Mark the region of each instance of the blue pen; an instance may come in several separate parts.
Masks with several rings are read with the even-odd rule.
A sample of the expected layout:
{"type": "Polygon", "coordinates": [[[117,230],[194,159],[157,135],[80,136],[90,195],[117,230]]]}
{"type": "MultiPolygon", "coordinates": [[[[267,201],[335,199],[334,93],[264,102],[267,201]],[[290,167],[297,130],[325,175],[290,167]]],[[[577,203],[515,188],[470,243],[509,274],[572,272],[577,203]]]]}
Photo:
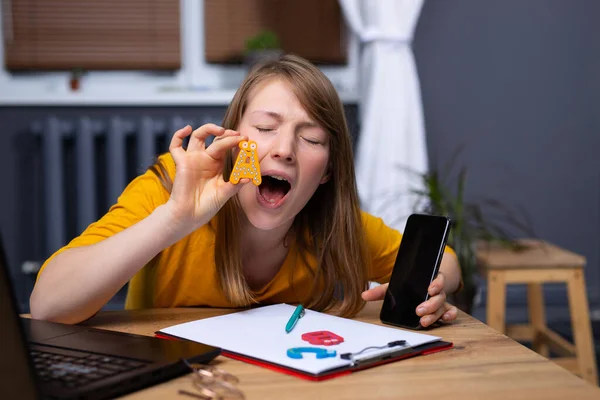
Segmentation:
{"type": "Polygon", "coordinates": [[[302,305],[298,305],[287,323],[285,328],[286,332],[287,333],[291,332],[294,327],[298,321],[298,320],[304,316],[305,312],[305,311],[302,305]]]}

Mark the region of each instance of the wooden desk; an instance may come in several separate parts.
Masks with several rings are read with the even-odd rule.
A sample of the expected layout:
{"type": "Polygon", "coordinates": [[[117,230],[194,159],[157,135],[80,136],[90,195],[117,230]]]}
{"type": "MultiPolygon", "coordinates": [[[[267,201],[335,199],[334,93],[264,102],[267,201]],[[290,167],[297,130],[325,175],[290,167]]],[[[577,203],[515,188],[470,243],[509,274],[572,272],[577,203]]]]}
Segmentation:
{"type": "MultiPolygon", "coordinates": [[[[460,313],[459,318],[452,324],[435,329],[428,332],[454,342],[455,347],[450,350],[405,360],[373,368],[323,382],[312,382],[220,356],[214,362],[240,378],[240,387],[249,399],[427,399],[528,399],[600,399],[600,390],[541,356],[466,314],[460,313]]],[[[119,331],[148,335],[164,327],[228,312],[221,309],[193,309],[160,309],[132,311],[103,312],[88,321],[86,325],[119,331]]],[[[176,394],[179,389],[193,390],[189,377],[185,376],[126,396],[125,399],[174,399],[185,400],[193,398],[176,394]]],[[[356,319],[379,324],[378,318],[381,302],[369,303],[356,319]]]]}

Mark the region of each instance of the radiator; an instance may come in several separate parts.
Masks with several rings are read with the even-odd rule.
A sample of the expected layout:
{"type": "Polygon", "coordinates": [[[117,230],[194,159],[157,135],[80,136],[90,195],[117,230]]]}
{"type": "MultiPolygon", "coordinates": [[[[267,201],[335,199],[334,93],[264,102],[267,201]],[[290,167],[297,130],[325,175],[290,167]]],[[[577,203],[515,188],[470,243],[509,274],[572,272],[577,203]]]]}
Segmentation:
{"type": "MultiPolygon", "coordinates": [[[[107,119],[99,120],[84,116],[73,119],[61,118],[52,116],[43,121],[33,123],[32,130],[35,134],[41,147],[42,165],[41,176],[43,180],[44,251],[48,256],[67,243],[73,237],[81,233],[91,223],[101,217],[116,200],[128,183],[136,176],[144,172],[156,159],[157,155],[167,151],[173,132],[189,124],[195,127],[194,122],[179,116],[162,119],[143,117],[133,119],[116,116],[107,119]]],[[[201,123],[213,122],[206,119],[201,123]]]]}

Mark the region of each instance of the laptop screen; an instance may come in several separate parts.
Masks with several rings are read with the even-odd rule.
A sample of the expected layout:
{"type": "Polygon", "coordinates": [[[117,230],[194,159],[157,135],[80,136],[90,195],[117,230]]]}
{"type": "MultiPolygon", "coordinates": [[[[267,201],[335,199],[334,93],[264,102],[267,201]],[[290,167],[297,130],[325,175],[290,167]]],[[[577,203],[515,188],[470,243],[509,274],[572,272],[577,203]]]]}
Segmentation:
{"type": "Polygon", "coordinates": [[[27,344],[19,315],[14,291],[0,237],[0,355],[0,398],[13,399],[38,399],[34,375],[27,344]]]}

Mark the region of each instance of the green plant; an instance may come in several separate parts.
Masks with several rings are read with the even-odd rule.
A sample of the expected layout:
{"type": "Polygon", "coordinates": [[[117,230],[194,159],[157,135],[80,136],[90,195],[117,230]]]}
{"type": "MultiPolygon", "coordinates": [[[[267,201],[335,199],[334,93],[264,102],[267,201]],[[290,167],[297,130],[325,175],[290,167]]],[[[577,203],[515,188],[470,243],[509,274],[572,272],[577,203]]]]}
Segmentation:
{"type": "Polygon", "coordinates": [[[268,30],[264,30],[257,34],[247,39],[245,43],[245,48],[246,54],[251,52],[263,50],[278,49],[280,48],[279,38],[278,38],[277,34],[272,31],[268,30]]]}
{"type": "Polygon", "coordinates": [[[75,67],[71,69],[71,79],[79,79],[85,74],[85,70],[81,67],[75,67]]]}
{"type": "Polygon", "coordinates": [[[79,90],[80,86],[80,80],[84,74],[85,72],[83,68],[79,67],[71,68],[71,72],[69,81],[69,85],[72,91],[76,91],[79,90]]]}
{"type": "Polygon", "coordinates": [[[467,201],[465,197],[465,191],[467,183],[467,168],[463,166],[459,169],[457,174],[453,176],[454,166],[459,154],[463,151],[461,146],[451,157],[447,164],[441,169],[434,167],[425,173],[418,174],[421,188],[412,191],[418,197],[414,208],[415,212],[448,216],[451,220],[451,228],[447,244],[456,252],[460,264],[464,287],[463,292],[467,294],[463,306],[470,310],[475,292],[475,276],[477,272],[476,249],[478,243],[498,242],[519,251],[521,247],[513,239],[515,234],[535,237],[530,220],[523,210],[511,209],[495,199],[485,197],[475,201],[467,201]]]}

